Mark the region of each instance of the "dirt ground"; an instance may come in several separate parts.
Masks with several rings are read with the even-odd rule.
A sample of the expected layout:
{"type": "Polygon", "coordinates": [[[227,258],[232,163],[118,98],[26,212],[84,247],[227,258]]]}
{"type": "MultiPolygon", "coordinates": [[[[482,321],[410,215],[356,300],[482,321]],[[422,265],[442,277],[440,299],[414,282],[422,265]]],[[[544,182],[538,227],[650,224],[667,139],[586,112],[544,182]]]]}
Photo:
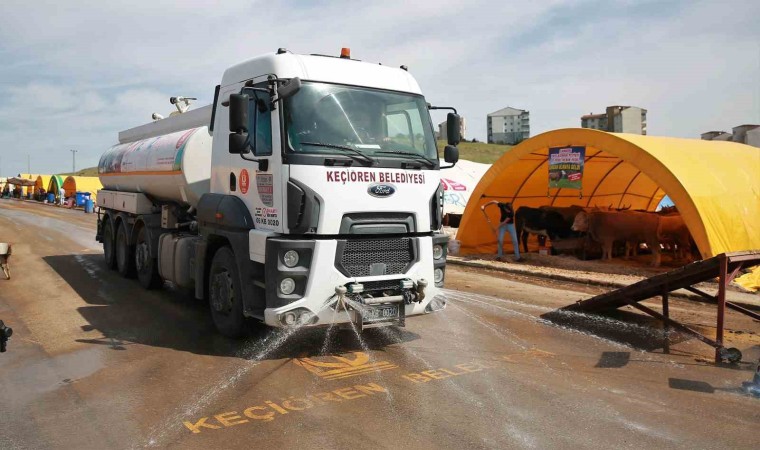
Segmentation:
{"type": "MultiPolygon", "coordinates": [[[[627,308],[606,315],[556,315],[557,309],[607,289],[598,286],[454,265],[446,266],[445,311],[407,319],[406,327],[375,328],[362,333],[328,328],[277,330],[252,327],[249,337],[238,342],[216,335],[206,306],[169,287],[149,292],[105,267],[100,246],[94,240],[95,216],[36,204],[0,200],[0,241],[13,241],[12,280],[0,280],[0,318],[15,329],[7,353],[0,354],[0,404],[4,410],[0,439],[1,449],[56,448],[246,448],[254,446],[285,448],[643,448],[757,448],[760,400],[744,394],[740,386],[752,378],[760,352],[760,322],[729,311],[726,343],[741,350],[745,358],[736,365],[713,364],[710,347],[627,308]]],[[[674,297],[670,315],[705,333],[714,332],[715,307],[674,297]]],[[[657,301],[646,303],[657,310],[657,301]]]]}

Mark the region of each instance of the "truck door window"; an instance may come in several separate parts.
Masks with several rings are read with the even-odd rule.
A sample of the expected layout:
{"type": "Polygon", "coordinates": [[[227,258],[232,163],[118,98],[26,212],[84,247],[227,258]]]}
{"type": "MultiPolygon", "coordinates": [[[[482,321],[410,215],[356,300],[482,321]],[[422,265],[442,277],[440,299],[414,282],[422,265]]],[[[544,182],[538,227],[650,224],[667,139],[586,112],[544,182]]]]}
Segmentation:
{"type": "MultiPolygon", "coordinates": [[[[268,156],[272,155],[272,134],[271,111],[267,108],[269,99],[265,99],[263,94],[255,92],[256,100],[252,99],[249,104],[249,116],[251,123],[250,128],[252,131],[250,138],[252,147],[253,147],[255,156],[268,156]]],[[[267,86],[262,83],[262,87],[267,86]]]]}

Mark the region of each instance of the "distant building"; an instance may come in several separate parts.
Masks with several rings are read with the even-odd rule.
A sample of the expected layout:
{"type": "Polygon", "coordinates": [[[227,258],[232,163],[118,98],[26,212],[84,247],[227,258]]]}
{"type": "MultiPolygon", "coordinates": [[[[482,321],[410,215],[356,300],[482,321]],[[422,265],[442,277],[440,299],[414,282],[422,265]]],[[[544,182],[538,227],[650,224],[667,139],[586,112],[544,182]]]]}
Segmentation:
{"type": "Polygon", "coordinates": [[[731,141],[745,144],[760,147],[760,125],[754,124],[746,124],[733,127],[731,134],[725,131],[711,131],[701,134],[701,140],[724,141],[731,141]]]}
{"type": "MultiPolygon", "coordinates": [[[[437,139],[446,141],[448,140],[447,129],[447,122],[445,121],[439,124],[438,126],[437,139]]],[[[460,116],[460,139],[464,141],[466,134],[466,122],[464,117],[460,116]]]]}
{"type": "Polygon", "coordinates": [[[608,106],[605,113],[601,114],[589,114],[581,117],[581,127],[586,128],[618,133],[647,134],[647,110],[638,107],[630,106],[608,106]]]}
{"type": "Polygon", "coordinates": [[[710,131],[700,134],[701,140],[713,140],[717,137],[727,133],[724,131],[710,131]]]}
{"type": "Polygon", "coordinates": [[[760,127],[758,127],[751,130],[746,133],[747,138],[745,143],[752,146],[759,147],[760,147],[760,127]]]}
{"type": "Polygon", "coordinates": [[[530,113],[527,111],[510,107],[507,107],[487,115],[487,130],[488,134],[487,139],[487,143],[515,145],[530,137],[530,113]]]}
{"type": "Polygon", "coordinates": [[[743,143],[747,144],[747,135],[749,131],[755,130],[760,127],[760,125],[754,124],[747,124],[733,127],[732,132],[733,138],[731,139],[735,142],[743,143]]]}

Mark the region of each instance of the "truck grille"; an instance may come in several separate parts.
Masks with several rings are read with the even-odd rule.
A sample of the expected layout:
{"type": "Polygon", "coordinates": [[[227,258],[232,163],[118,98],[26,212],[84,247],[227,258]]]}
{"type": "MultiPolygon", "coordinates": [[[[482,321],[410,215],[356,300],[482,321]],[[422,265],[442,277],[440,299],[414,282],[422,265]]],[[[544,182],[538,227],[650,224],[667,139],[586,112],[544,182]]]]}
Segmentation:
{"type": "Polygon", "coordinates": [[[392,238],[390,239],[361,239],[341,241],[338,247],[338,255],[336,255],[336,266],[344,275],[354,277],[361,277],[392,274],[401,274],[405,272],[410,264],[416,260],[416,239],[410,238],[392,238]]]}
{"type": "Polygon", "coordinates": [[[392,279],[390,280],[366,281],[361,283],[364,287],[364,292],[385,291],[396,291],[401,290],[401,279],[392,279]]]}

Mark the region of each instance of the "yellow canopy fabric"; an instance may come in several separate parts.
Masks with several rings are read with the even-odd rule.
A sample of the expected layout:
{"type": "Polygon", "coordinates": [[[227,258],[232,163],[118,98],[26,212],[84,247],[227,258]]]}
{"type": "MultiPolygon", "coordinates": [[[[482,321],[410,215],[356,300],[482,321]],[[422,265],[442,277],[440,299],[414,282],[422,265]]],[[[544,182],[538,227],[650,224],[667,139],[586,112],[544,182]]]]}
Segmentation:
{"type": "MultiPolygon", "coordinates": [[[[611,133],[588,129],[562,129],[544,133],[522,142],[503,155],[483,177],[473,192],[465,210],[457,236],[463,254],[495,252],[496,239],[479,207],[490,200],[512,201],[515,210],[521,206],[594,206],[654,210],[664,195],[668,195],[678,208],[703,257],[707,258],[723,252],[760,249],[760,148],[737,143],[611,133]],[[569,146],[586,146],[582,191],[567,189],[548,189],[548,148],[569,146]]],[[[498,223],[498,211],[494,208],[486,208],[492,223],[498,223]]]]}
{"type": "Polygon", "coordinates": [[[39,193],[41,189],[48,189],[50,183],[51,175],[39,175],[36,179],[36,185],[35,183],[34,193],[37,194],[39,193]]]}
{"type": "Polygon", "coordinates": [[[63,187],[67,197],[73,196],[77,192],[87,192],[91,193],[91,197],[94,201],[96,199],[97,191],[103,187],[98,177],[74,176],[68,176],[63,182],[63,187]]]}
{"type": "Polygon", "coordinates": [[[755,292],[760,290],[760,266],[756,266],[747,273],[741,276],[734,279],[734,282],[739,285],[748,290],[755,292]]]}

